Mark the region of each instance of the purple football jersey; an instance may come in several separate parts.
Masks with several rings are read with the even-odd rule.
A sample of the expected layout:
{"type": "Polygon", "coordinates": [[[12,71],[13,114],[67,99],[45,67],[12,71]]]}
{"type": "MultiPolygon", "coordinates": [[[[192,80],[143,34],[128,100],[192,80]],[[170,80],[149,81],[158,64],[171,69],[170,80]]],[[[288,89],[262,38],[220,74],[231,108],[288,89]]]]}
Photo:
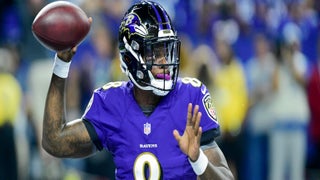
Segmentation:
{"type": "Polygon", "coordinates": [[[133,93],[133,84],[130,82],[111,82],[100,88],[95,91],[84,115],[83,119],[90,123],[94,129],[94,133],[89,131],[91,138],[96,137],[93,141],[98,141],[98,144],[109,151],[113,154],[116,167],[116,175],[117,179],[137,179],[150,177],[152,179],[196,179],[196,175],[188,161],[187,157],[180,149],[173,135],[173,130],[177,129],[181,135],[185,130],[188,104],[189,103],[198,104],[200,107],[199,111],[203,113],[200,125],[203,130],[203,135],[207,132],[211,131],[209,138],[202,140],[202,144],[212,142],[219,133],[219,125],[216,119],[209,92],[203,84],[198,80],[194,78],[183,78],[178,80],[175,89],[171,91],[168,95],[164,96],[150,116],[145,116],[143,112],[135,100],[133,93]]]}

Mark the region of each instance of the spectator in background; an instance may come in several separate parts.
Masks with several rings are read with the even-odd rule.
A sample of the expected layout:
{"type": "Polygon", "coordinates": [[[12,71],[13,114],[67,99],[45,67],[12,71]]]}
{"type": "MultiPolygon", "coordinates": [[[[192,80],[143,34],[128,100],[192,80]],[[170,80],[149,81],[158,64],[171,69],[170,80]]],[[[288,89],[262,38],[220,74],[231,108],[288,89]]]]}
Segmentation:
{"type": "MultiPolygon", "coordinates": [[[[102,1],[98,0],[84,0],[80,5],[83,10],[91,17],[94,19],[90,33],[78,48],[78,53],[74,56],[75,62],[71,67],[70,77],[69,94],[70,95],[69,107],[76,111],[83,111],[89,100],[93,89],[102,85],[103,85],[103,80],[110,81],[114,79],[114,71],[118,70],[120,66],[115,67],[113,60],[117,58],[117,46],[115,43],[117,39],[118,35],[119,22],[120,22],[123,15],[130,4],[130,2],[123,0],[102,1]],[[80,84],[77,82],[83,77],[90,77],[87,81],[80,84]]],[[[121,74],[121,77],[125,77],[121,71],[117,75],[121,74]]],[[[78,112],[74,112],[75,115],[76,117],[78,112]]],[[[118,81],[120,77],[116,77],[118,81]]]]}
{"type": "Polygon", "coordinates": [[[199,80],[200,78],[202,82],[207,85],[207,87],[212,94],[214,93],[214,79],[213,81],[215,69],[216,71],[218,67],[218,61],[214,52],[213,51],[212,47],[211,47],[204,44],[203,45],[199,45],[193,52],[191,58],[193,60],[189,68],[190,70],[187,72],[190,72],[193,68],[193,71],[196,71],[195,75],[199,80]]]}
{"type": "Polygon", "coordinates": [[[46,58],[50,55],[50,51],[40,44],[34,37],[31,30],[32,23],[37,14],[49,1],[47,0],[17,0],[16,3],[16,7],[18,8],[21,32],[21,38],[20,42],[23,48],[21,48],[21,56],[25,59],[30,63],[36,63],[36,61],[40,61],[46,58]]]}
{"type": "Polygon", "coordinates": [[[241,156],[241,142],[239,139],[243,123],[246,117],[248,105],[248,95],[245,76],[242,65],[239,61],[234,55],[233,51],[229,43],[225,39],[220,39],[218,35],[216,38],[215,48],[219,64],[219,66],[214,73],[213,83],[213,87],[215,100],[215,105],[217,112],[218,119],[220,119],[221,129],[221,133],[222,135],[220,139],[221,143],[221,148],[225,153],[227,160],[231,170],[236,178],[240,172],[239,169],[240,168],[239,164],[241,156]]]}
{"type": "MultiPolygon", "coordinates": [[[[308,164],[308,168],[312,169],[310,170],[316,169],[320,170],[320,153],[319,155],[320,149],[320,100],[320,57],[318,57],[318,59],[315,64],[313,64],[310,77],[309,76],[309,80],[307,84],[307,89],[308,101],[310,109],[311,117],[309,126],[310,146],[311,148],[310,153],[311,151],[310,156],[308,164]]],[[[320,43],[318,46],[318,55],[320,55],[320,43]]],[[[312,176],[311,172],[309,176],[312,176]]],[[[319,44],[320,42],[320,37],[319,39],[319,44]]],[[[319,172],[317,172],[319,177],[319,172]]]]}
{"type": "Polygon", "coordinates": [[[269,135],[269,146],[270,150],[269,167],[270,172],[269,177],[270,180],[277,180],[286,179],[287,175],[291,180],[300,180],[305,178],[304,170],[306,163],[306,154],[307,136],[306,129],[309,119],[309,111],[307,102],[307,98],[305,90],[307,69],[307,59],[301,51],[300,48],[300,32],[298,27],[293,24],[288,24],[283,31],[283,40],[281,45],[279,61],[276,73],[277,77],[276,91],[272,105],[272,113],[274,116],[274,122],[269,135]]]}
{"type": "Polygon", "coordinates": [[[299,27],[301,31],[300,40],[301,48],[300,46],[301,50],[306,57],[308,61],[312,63],[316,63],[317,55],[317,38],[314,37],[316,37],[319,30],[319,17],[316,16],[316,11],[313,9],[315,4],[316,4],[315,0],[304,0],[302,1],[288,1],[286,4],[288,11],[287,17],[285,17],[283,26],[285,27],[288,23],[293,23],[299,27]]]}
{"type": "MultiPolygon", "coordinates": [[[[70,83],[68,86],[68,93],[70,98],[68,106],[70,110],[75,111],[84,110],[86,105],[89,100],[91,96],[92,90],[100,86],[104,85],[103,79],[104,80],[110,81],[112,77],[111,71],[110,66],[111,68],[112,61],[115,56],[115,53],[113,45],[113,40],[109,30],[109,26],[100,19],[96,18],[92,25],[92,31],[85,41],[78,47],[79,51],[74,57],[75,59],[75,64],[73,64],[70,74],[70,83]],[[81,83],[80,82],[84,76],[88,80],[81,83]]],[[[78,112],[74,112],[73,114],[77,115],[78,112]]]]}
{"type": "Polygon", "coordinates": [[[33,136],[35,131],[34,127],[34,122],[30,120],[28,113],[31,107],[27,103],[27,98],[26,94],[28,87],[27,75],[29,68],[29,64],[27,63],[21,58],[19,49],[16,44],[12,42],[3,46],[4,51],[1,52],[8,52],[6,53],[0,53],[2,58],[4,58],[6,62],[11,64],[10,73],[15,77],[18,82],[21,89],[21,104],[19,114],[18,114],[14,124],[15,132],[15,138],[16,142],[19,146],[25,148],[17,148],[18,170],[18,177],[31,177],[31,173],[28,172],[32,168],[29,163],[33,157],[30,153],[33,153],[32,149],[34,144],[31,142],[36,142],[35,136],[33,136]],[[9,58],[7,55],[4,54],[9,54],[9,58]]]}
{"type": "Polygon", "coordinates": [[[22,95],[21,88],[16,78],[12,75],[13,67],[13,59],[10,53],[7,49],[2,48],[0,51],[1,56],[0,57],[0,142],[1,146],[0,151],[0,175],[1,179],[8,179],[13,180],[18,179],[18,161],[17,154],[16,139],[14,131],[14,124],[15,122],[21,107],[21,99],[22,95]]]}
{"type": "Polygon", "coordinates": [[[249,108],[248,117],[246,125],[248,137],[247,139],[248,143],[246,155],[246,160],[248,167],[246,171],[246,179],[259,180],[266,179],[267,173],[267,153],[268,155],[267,146],[267,135],[273,120],[270,109],[275,91],[275,73],[276,61],[275,56],[271,50],[271,45],[265,34],[257,34],[255,38],[255,55],[248,61],[247,68],[247,74],[249,89],[249,108]]]}

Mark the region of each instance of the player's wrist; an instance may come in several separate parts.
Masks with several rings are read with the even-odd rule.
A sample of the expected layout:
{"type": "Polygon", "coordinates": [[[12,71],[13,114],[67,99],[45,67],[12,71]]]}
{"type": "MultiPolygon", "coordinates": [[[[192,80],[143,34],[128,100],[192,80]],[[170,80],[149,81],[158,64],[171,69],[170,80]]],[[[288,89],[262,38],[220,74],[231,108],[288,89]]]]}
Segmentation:
{"type": "Polygon", "coordinates": [[[59,77],[63,78],[67,78],[68,76],[71,63],[71,60],[70,62],[66,62],[59,58],[57,54],[55,54],[54,64],[53,69],[53,73],[59,77]]]}
{"type": "Polygon", "coordinates": [[[205,171],[207,167],[209,162],[207,157],[204,153],[200,147],[199,151],[199,155],[198,159],[194,162],[189,158],[188,157],[189,162],[191,165],[194,171],[197,175],[202,175],[205,171]]]}

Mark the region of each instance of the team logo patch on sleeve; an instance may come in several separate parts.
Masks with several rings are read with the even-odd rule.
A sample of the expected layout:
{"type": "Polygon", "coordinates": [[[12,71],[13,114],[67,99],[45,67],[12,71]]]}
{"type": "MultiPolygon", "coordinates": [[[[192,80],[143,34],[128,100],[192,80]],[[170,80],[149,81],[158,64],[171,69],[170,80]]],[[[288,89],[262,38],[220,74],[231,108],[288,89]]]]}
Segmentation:
{"type": "Polygon", "coordinates": [[[214,107],[212,101],[212,99],[209,93],[208,93],[203,97],[202,102],[207,114],[210,118],[216,122],[217,122],[216,111],[215,113],[214,107]]]}

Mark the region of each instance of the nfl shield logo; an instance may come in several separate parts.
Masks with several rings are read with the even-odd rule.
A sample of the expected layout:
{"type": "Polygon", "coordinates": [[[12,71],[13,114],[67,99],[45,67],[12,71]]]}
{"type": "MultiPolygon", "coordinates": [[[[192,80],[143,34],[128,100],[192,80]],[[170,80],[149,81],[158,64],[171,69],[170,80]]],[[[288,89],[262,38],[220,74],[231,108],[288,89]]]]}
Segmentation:
{"type": "Polygon", "coordinates": [[[144,134],[149,135],[151,132],[151,124],[147,122],[147,123],[144,124],[144,134]]]}

